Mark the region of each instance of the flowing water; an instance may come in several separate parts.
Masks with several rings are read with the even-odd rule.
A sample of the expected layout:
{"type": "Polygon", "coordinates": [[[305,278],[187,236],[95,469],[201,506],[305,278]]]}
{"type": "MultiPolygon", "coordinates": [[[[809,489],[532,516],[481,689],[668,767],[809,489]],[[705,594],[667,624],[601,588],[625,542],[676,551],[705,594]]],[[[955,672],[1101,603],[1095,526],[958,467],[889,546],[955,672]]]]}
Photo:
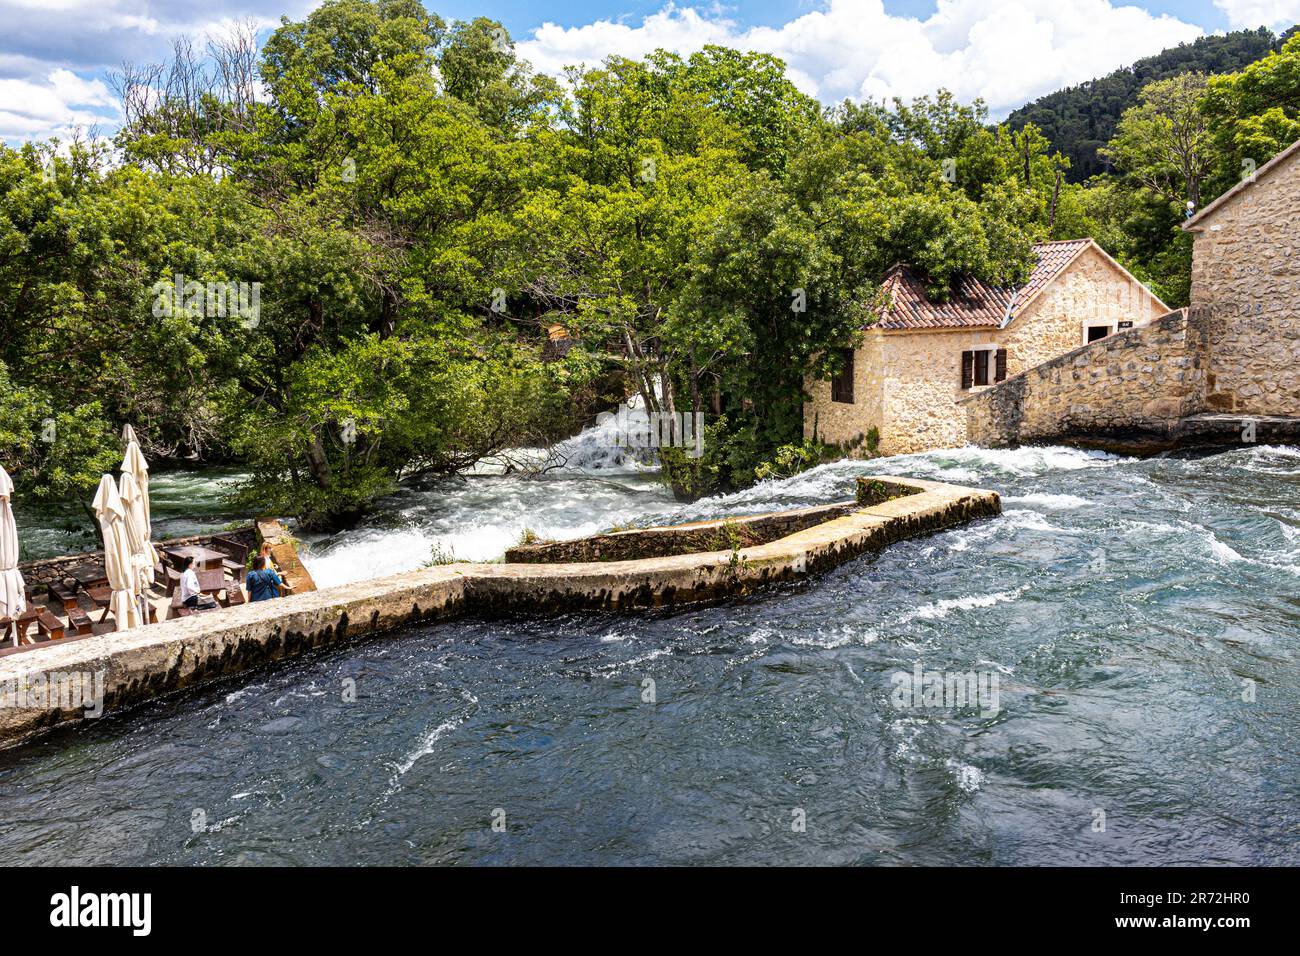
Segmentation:
{"type": "MultiPolygon", "coordinates": [[[[249,524],[228,502],[229,493],[244,474],[234,469],[209,467],[208,469],[164,472],[152,477],[150,487],[152,532],[155,541],[218,531],[232,524],[249,524]]],[[[102,546],[96,525],[86,511],[72,503],[59,507],[33,508],[20,500],[15,505],[21,556],[24,561],[97,550],[102,546]]]]}
{"type": "Polygon", "coordinates": [[[0,756],[0,863],[576,863],[1083,864],[1300,863],[1300,450],[1251,446],[1209,457],[1136,460],[1061,448],[967,449],[865,463],[838,463],[732,495],[681,507],[632,463],[585,457],[539,479],[490,474],[401,492],[361,529],[312,543],[311,568],[323,585],[419,566],[436,546],[462,558],[493,559],[528,526],[543,536],[573,536],[620,524],[746,513],[844,498],[858,474],[901,474],[992,488],[1004,495],[1004,516],[895,546],[814,579],[711,606],[638,614],[459,620],[336,648],[75,728],[0,756]],[[897,676],[917,668],[997,678],[996,708],[898,706],[897,676]]]}

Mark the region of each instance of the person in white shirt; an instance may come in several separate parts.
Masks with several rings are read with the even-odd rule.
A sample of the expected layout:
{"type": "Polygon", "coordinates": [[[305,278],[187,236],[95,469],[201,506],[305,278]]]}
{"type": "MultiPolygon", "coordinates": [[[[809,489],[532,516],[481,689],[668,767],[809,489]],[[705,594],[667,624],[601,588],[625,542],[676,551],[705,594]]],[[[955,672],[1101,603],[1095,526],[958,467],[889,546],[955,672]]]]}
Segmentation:
{"type": "Polygon", "coordinates": [[[193,558],[189,556],[182,559],[182,571],[179,586],[181,603],[188,608],[194,608],[198,605],[200,593],[199,581],[196,573],[193,569],[193,558]]]}

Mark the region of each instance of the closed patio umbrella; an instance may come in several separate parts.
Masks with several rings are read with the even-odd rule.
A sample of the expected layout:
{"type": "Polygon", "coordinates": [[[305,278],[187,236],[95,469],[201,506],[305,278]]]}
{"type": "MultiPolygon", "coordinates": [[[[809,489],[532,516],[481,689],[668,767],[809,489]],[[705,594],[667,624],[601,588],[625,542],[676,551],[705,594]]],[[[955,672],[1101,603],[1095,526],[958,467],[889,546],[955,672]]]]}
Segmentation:
{"type": "Polygon", "coordinates": [[[142,588],[154,584],[155,568],[160,558],[150,540],[151,528],[147,487],[148,483],[148,471],[138,445],[133,440],[129,445],[122,466],[119,493],[129,518],[130,543],[133,560],[142,588]]]}
{"type": "Polygon", "coordinates": [[[128,549],[130,553],[133,589],[137,596],[142,598],[145,590],[154,580],[154,566],[158,560],[156,552],[148,539],[139,487],[130,471],[125,471],[121,476],[118,487],[124,513],[123,523],[128,549]]]}
{"type": "Polygon", "coordinates": [[[105,569],[111,592],[110,609],[114,616],[117,631],[121,631],[140,626],[141,618],[135,599],[139,579],[133,573],[133,566],[126,526],[125,509],[112,475],[103,475],[92,506],[100,523],[104,546],[105,569]]]}
{"type": "MultiPolygon", "coordinates": [[[[123,430],[123,438],[126,443],[125,455],[120,469],[123,474],[130,473],[139,489],[142,506],[143,520],[143,530],[146,540],[150,540],[152,536],[150,495],[149,488],[150,479],[148,466],[135,433],[131,425],[127,424],[123,430]]],[[[157,563],[157,555],[153,554],[154,560],[150,567],[157,563]]]]}
{"type": "MultiPolygon", "coordinates": [[[[17,567],[18,559],[18,543],[15,523],[10,502],[13,492],[12,480],[4,468],[0,466],[0,618],[16,618],[26,610],[25,581],[17,567]]],[[[16,643],[16,625],[14,625],[14,637],[16,643]]]]}

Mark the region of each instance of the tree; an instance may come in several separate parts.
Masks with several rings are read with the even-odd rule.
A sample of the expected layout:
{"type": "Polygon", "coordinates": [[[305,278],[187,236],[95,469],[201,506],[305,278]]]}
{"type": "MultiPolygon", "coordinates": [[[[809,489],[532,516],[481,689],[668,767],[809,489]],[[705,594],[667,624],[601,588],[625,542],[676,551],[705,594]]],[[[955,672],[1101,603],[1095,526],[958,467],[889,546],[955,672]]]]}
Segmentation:
{"type": "Polygon", "coordinates": [[[1069,161],[1069,180],[1078,184],[1109,170],[1109,160],[1098,152],[1112,139],[1123,112],[1137,103],[1140,90],[1149,83],[1190,72],[1212,75],[1234,72],[1276,49],[1281,41],[1264,27],[1255,30],[1208,36],[1164,50],[1102,77],[1054,92],[1011,112],[1006,123],[1017,130],[1031,122],[1039,127],[1055,151],[1059,152],[1069,161]]]}
{"type": "Polygon", "coordinates": [[[1216,194],[1230,188],[1300,137],[1300,35],[1293,35],[1281,48],[1234,74],[1212,77],[1209,81],[1202,109],[1213,131],[1213,140],[1218,156],[1210,193],[1216,194]]]}
{"type": "Polygon", "coordinates": [[[1198,73],[1187,73],[1149,84],[1141,90],[1138,105],[1126,111],[1118,124],[1115,138],[1101,153],[1113,161],[1120,172],[1170,203],[1180,207],[1189,201],[1195,209],[1201,205],[1203,183],[1213,163],[1213,152],[1208,124],[1201,107],[1207,85],[1207,77],[1198,73]]]}

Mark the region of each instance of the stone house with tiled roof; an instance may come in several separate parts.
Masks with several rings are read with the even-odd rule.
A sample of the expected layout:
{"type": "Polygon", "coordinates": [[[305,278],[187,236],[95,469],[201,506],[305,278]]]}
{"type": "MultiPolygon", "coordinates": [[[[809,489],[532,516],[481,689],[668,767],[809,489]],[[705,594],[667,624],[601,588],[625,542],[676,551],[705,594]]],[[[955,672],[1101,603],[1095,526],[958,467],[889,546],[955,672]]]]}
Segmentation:
{"type": "Polygon", "coordinates": [[[1169,311],[1160,300],[1089,238],[1035,245],[1036,264],[1025,285],[1002,289],[968,276],[959,282],[946,303],[930,300],[924,275],[906,264],[895,265],[882,280],[886,304],[878,320],[865,330],[862,346],[845,355],[845,371],[832,381],[810,380],[805,385],[811,399],[804,404],[804,435],[859,450],[875,428],[880,454],[907,454],[966,444],[966,416],[958,401],[1003,379],[1120,330],[1140,326],[1169,311]]]}

